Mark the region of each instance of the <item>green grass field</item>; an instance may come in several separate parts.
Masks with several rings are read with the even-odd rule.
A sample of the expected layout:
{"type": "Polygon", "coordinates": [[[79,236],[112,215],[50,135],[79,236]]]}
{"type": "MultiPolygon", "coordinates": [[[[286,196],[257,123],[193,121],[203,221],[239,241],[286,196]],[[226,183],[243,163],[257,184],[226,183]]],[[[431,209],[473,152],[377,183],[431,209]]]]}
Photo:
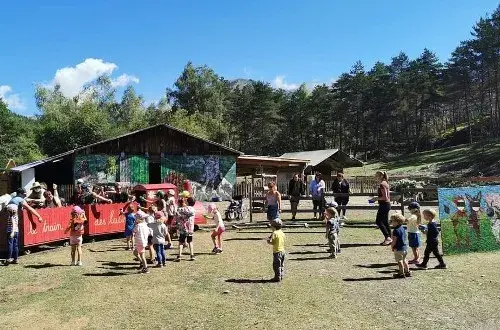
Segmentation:
{"type": "MultiPolygon", "coordinates": [[[[319,228],[285,229],[287,237],[287,258],[285,264],[285,280],[281,283],[271,283],[266,280],[273,276],[271,247],[264,240],[271,232],[267,229],[252,229],[226,232],[224,239],[224,254],[210,255],[211,245],[209,232],[196,232],[197,261],[169,262],[165,269],[153,269],[149,275],[138,274],[132,254],[125,250],[121,239],[84,244],[84,267],[69,267],[69,248],[59,248],[22,257],[21,264],[0,268],[0,292],[1,328],[8,329],[234,329],[389,329],[417,329],[498,328],[500,321],[500,278],[498,274],[500,252],[478,253],[456,256],[445,256],[449,270],[415,270],[411,279],[393,280],[392,275],[395,268],[393,256],[389,248],[380,246],[381,234],[376,228],[347,227],[342,230],[342,252],[338,259],[329,259],[323,230],[319,228]]],[[[438,263],[431,258],[430,267],[438,263]]],[[[167,254],[172,259],[173,251],[167,254]]]]}

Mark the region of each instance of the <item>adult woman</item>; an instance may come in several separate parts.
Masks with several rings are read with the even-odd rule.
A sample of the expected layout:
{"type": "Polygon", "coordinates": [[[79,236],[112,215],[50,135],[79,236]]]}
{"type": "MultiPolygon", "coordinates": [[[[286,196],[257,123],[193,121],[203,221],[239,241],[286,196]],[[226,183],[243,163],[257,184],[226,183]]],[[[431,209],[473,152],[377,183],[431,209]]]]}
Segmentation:
{"type": "Polygon", "coordinates": [[[278,218],[279,218],[279,214],[281,210],[281,195],[277,190],[275,182],[270,182],[268,185],[268,191],[266,195],[267,213],[267,219],[271,222],[278,218]]]}
{"type": "MultiPolygon", "coordinates": [[[[333,182],[332,187],[332,191],[335,193],[344,194],[348,194],[350,193],[350,189],[349,182],[344,178],[344,174],[342,172],[338,172],[336,178],[333,182]]],[[[341,206],[345,206],[348,204],[349,200],[349,196],[347,195],[341,195],[343,196],[339,196],[335,197],[335,201],[338,205],[339,207],[341,206]]],[[[346,211],[345,207],[344,209],[339,208],[338,213],[343,217],[341,218],[345,218],[346,211]]]]}
{"type": "Polygon", "coordinates": [[[378,196],[373,198],[371,201],[372,202],[378,201],[379,206],[376,218],[376,223],[381,231],[385,238],[381,245],[390,245],[392,241],[391,236],[389,222],[389,212],[391,208],[390,199],[390,187],[388,183],[388,177],[386,171],[377,171],[375,176],[380,183],[378,190],[378,196]]]}
{"type": "Polygon", "coordinates": [[[325,183],[322,177],[321,173],[317,173],[314,180],[310,183],[310,192],[312,196],[313,205],[314,219],[316,219],[317,210],[319,213],[319,218],[322,220],[324,216],[325,204],[326,204],[324,195],[325,191],[325,183]]]}

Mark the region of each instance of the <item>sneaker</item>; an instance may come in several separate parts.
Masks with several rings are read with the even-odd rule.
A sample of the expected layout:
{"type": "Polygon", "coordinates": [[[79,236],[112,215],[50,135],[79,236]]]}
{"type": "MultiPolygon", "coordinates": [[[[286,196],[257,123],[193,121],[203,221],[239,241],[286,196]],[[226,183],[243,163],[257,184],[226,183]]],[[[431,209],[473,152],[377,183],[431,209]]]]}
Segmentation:
{"type": "Polygon", "coordinates": [[[217,253],[218,248],[216,247],[215,246],[212,250],[212,253],[217,253]]]}
{"type": "Polygon", "coordinates": [[[269,281],[274,282],[280,282],[281,281],[280,278],[276,277],[273,278],[269,281]]]}
{"type": "Polygon", "coordinates": [[[76,262],[72,262],[71,261],[70,266],[76,266],[77,265],[76,262]]]}
{"type": "Polygon", "coordinates": [[[146,267],[147,268],[143,268],[141,272],[143,274],[149,274],[150,272],[150,270],[146,267]]]}
{"type": "Polygon", "coordinates": [[[195,261],[196,260],[194,256],[191,256],[189,260],[190,261],[195,261]]]}
{"type": "Polygon", "coordinates": [[[18,260],[16,259],[14,259],[14,261],[13,259],[11,263],[14,264],[18,264],[18,260]]]}
{"type": "Polygon", "coordinates": [[[166,249],[171,249],[172,248],[172,244],[171,243],[167,243],[165,246],[166,249]]]}
{"type": "Polygon", "coordinates": [[[177,257],[172,261],[176,262],[180,262],[181,260],[181,258],[179,257],[177,257]]]}
{"type": "Polygon", "coordinates": [[[412,277],[411,272],[407,272],[403,275],[405,275],[405,277],[412,277]]]}
{"type": "Polygon", "coordinates": [[[386,246],[390,245],[392,243],[392,239],[388,238],[384,240],[385,241],[381,243],[381,245],[386,246]]]}
{"type": "Polygon", "coordinates": [[[143,264],[142,266],[142,262],[137,268],[137,270],[141,270],[144,269],[143,264]]]}
{"type": "Polygon", "coordinates": [[[329,255],[330,258],[336,258],[336,255],[332,253],[332,254],[329,255]]]}
{"type": "Polygon", "coordinates": [[[447,269],[447,268],[446,264],[441,264],[434,267],[436,269],[447,269]]]}
{"type": "Polygon", "coordinates": [[[427,269],[427,265],[420,263],[416,264],[416,265],[418,268],[427,269]]]}
{"type": "Polygon", "coordinates": [[[77,265],[79,266],[83,266],[83,265],[82,261],[78,261],[77,265]]]}
{"type": "Polygon", "coordinates": [[[221,254],[219,253],[223,253],[223,250],[218,248],[216,252],[216,253],[221,254]]]}
{"type": "Polygon", "coordinates": [[[405,274],[397,273],[398,274],[393,274],[393,278],[405,278],[405,274]]]}
{"type": "Polygon", "coordinates": [[[160,263],[159,263],[153,267],[157,268],[161,268],[164,266],[160,263]]]}
{"type": "Polygon", "coordinates": [[[166,263],[163,263],[162,266],[165,267],[166,267],[166,263]]]}

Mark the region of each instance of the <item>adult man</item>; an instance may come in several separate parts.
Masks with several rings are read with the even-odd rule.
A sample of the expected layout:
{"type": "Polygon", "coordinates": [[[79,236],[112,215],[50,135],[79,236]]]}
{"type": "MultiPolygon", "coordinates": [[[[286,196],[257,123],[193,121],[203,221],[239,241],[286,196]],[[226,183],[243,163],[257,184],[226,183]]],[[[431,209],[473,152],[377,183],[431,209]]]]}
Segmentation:
{"type": "Polygon", "coordinates": [[[299,175],[295,174],[289,183],[287,193],[289,197],[290,195],[290,200],[292,216],[292,220],[295,220],[296,215],[300,198],[300,196],[305,194],[305,185],[302,180],[299,180],[299,175]]]}
{"type": "Polygon", "coordinates": [[[53,184],[54,195],[52,192],[48,190],[45,191],[43,195],[45,199],[44,206],[46,208],[51,208],[62,207],[62,203],[59,197],[56,184],[53,184]]]}
{"type": "Polygon", "coordinates": [[[84,192],[82,188],[83,183],[83,179],[78,179],[76,182],[76,184],[73,196],[72,197],[72,204],[75,205],[83,205],[84,203],[84,199],[83,201],[84,196],[84,192]]]}
{"type": "Polygon", "coordinates": [[[325,190],[325,183],[322,179],[321,173],[317,173],[314,180],[310,183],[310,192],[312,196],[314,215],[314,219],[317,219],[317,210],[319,213],[320,219],[323,219],[324,214],[325,202],[324,196],[325,190]]]}

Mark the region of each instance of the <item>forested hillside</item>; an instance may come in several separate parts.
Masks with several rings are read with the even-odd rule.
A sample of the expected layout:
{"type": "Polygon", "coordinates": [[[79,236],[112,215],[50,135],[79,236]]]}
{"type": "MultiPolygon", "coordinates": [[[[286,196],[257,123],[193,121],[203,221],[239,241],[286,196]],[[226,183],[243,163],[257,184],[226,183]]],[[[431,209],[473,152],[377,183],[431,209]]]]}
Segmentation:
{"type": "Polygon", "coordinates": [[[491,15],[480,19],[472,29],[470,37],[459,44],[446,62],[441,62],[431,50],[426,49],[416,58],[410,58],[402,51],[388,63],[377,62],[372,68],[366,68],[358,61],[332,84],[317,85],[311,90],[304,85],[293,91],[275,89],[268,82],[241,80],[228,81],[206,66],[187,64],[172,88],[167,88],[164,98],[153,104],[146,104],[131,86],[118,99],[109,77],[103,76],[87,86],[77,97],[65,98],[57,86],[53,89],[41,86],[36,87],[35,96],[39,112],[35,119],[15,115],[0,102],[0,167],[11,157],[21,163],[54,154],[155,124],[166,123],[216,141],[250,154],[279,155],[286,152],[325,148],[340,148],[363,160],[377,159],[404,153],[429,150],[439,147],[499,138],[500,132],[500,8],[491,15]]]}

